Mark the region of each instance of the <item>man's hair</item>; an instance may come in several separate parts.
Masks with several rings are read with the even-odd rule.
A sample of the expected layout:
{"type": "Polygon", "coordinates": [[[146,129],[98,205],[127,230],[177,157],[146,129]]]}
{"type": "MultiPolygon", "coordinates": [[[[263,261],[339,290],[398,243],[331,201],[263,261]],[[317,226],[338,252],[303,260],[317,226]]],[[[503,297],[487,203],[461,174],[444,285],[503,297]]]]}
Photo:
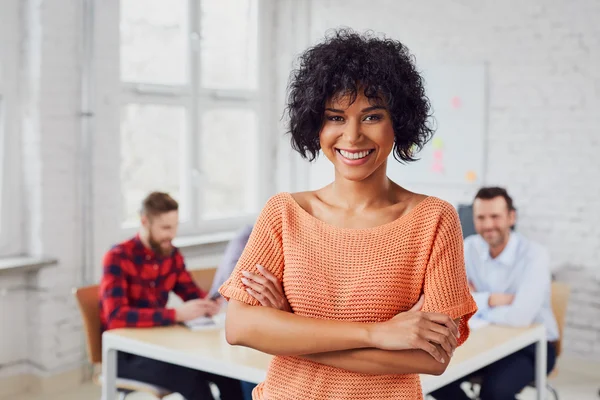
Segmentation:
{"type": "Polygon", "coordinates": [[[476,195],[475,199],[489,200],[493,199],[497,197],[503,197],[505,200],[509,211],[515,211],[516,209],[513,203],[512,199],[504,188],[498,187],[484,187],[479,190],[476,195]]]}
{"type": "Polygon", "coordinates": [[[144,199],[142,203],[141,214],[146,215],[150,217],[156,216],[172,211],[178,211],[178,205],[177,201],[172,198],[169,194],[162,192],[152,192],[144,199]]]}

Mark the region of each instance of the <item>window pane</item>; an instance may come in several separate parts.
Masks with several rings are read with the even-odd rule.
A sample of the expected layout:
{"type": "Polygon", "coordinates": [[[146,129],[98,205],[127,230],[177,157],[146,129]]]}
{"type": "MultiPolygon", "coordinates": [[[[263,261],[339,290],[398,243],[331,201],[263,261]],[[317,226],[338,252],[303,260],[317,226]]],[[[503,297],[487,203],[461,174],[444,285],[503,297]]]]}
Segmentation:
{"type": "MultiPolygon", "coordinates": [[[[3,231],[3,226],[2,221],[4,209],[2,205],[3,201],[3,188],[4,184],[5,174],[8,170],[7,165],[5,165],[5,158],[7,149],[5,137],[4,124],[4,117],[3,100],[1,95],[0,98],[0,235],[3,231]]],[[[3,236],[0,236],[0,239],[3,239],[3,236]]]]}
{"type": "Polygon", "coordinates": [[[200,34],[201,38],[200,54],[201,84],[202,88],[221,89],[233,89],[254,90],[258,87],[257,67],[258,51],[257,42],[258,2],[254,0],[228,0],[218,1],[206,0],[201,2],[200,34]]]}
{"type": "Polygon", "coordinates": [[[199,143],[199,151],[203,176],[200,188],[202,203],[200,214],[203,219],[209,219],[229,217],[254,212],[257,206],[257,198],[258,158],[262,155],[258,154],[257,125],[257,117],[255,111],[244,109],[216,109],[203,112],[201,122],[201,137],[199,143]]]}
{"type": "MultiPolygon", "coordinates": [[[[121,122],[121,184],[123,207],[123,222],[127,224],[139,222],[139,213],[141,202],[148,193],[154,190],[169,192],[178,202],[184,197],[182,191],[182,172],[185,165],[185,158],[182,150],[184,142],[186,129],[186,113],[183,107],[156,105],[147,105],[131,104],[123,107],[121,122]]],[[[180,213],[181,220],[184,213],[180,213]]]]}
{"type": "Polygon", "coordinates": [[[129,82],[138,82],[160,84],[183,84],[187,82],[188,57],[189,50],[188,43],[188,13],[187,0],[121,0],[121,80],[129,82]]]}

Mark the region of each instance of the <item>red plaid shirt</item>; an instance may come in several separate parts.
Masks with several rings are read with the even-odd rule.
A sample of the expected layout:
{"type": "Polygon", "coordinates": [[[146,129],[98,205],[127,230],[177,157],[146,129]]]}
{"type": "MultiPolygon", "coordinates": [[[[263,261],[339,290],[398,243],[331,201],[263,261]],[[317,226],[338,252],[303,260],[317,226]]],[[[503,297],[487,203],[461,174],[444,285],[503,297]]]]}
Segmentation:
{"type": "Polygon", "coordinates": [[[171,325],[176,322],[174,309],[166,308],[169,292],[173,291],[184,301],[205,297],[206,293],[198,288],[185,268],[183,257],[178,249],[174,249],[172,255],[167,257],[158,256],[154,251],[145,247],[138,236],[117,245],[107,252],[103,261],[103,274],[100,285],[100,294],[101,320],[103,330],[127,327],[147,327],[171,325]]]}

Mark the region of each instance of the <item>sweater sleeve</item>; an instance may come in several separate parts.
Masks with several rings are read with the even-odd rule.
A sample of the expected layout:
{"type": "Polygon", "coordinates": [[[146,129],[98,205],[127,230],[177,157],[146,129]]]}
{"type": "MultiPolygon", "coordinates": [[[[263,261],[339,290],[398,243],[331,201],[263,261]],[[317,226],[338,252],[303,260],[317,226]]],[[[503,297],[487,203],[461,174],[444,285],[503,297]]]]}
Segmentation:
{"type": "Polygon", "coordinates": [[[260,214],[250,236],[247,244],[229,278],[218,290],[227,300],[234,299],[252,305],[259,305],[260,303],[247,293],[241,280],[243,270],[258,274],[257,264],[272,272],[281,282],[283,277],[284,263],[282,240],[282,224],[283,202],[282,195],[276,195],[269,199],[260,214]]]}
{"type": "Polygon", "coordinates": [[[432,249],[425,275],[424,289],[425,302],[422,310],[426,312],[436,312],[445,314],[456,320],[460,318],[459,330],[460,334],[459,345],[465,342],[469,334],[468,321],[478,308],[469,291],[464,260],[463,240],[459,218],[451,204],[445,203],[440,215],[435,235],[433,240],[432,249]]]}

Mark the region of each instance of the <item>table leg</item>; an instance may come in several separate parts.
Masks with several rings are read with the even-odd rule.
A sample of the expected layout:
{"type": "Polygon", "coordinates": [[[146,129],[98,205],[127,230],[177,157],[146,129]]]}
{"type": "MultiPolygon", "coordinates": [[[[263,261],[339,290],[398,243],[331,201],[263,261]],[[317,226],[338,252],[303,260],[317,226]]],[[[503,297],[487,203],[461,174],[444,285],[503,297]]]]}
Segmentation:
{"type": "Polygon", "coordinates": [[[544,338],[536,342],[536,353],[535,376],[537,392],[537,400],[544,400],[546,396],[546,380],[547,376],[546,372],[547,368],[547,344],[545,338],[544,338]]]}
{"type": "Polygon", "coordinates": [[[116,399],[117,360],[117,350],[106,347],[103,350],[102,373],[103,377],[102,386],[102,400],[112,400],[116,399]]]}

